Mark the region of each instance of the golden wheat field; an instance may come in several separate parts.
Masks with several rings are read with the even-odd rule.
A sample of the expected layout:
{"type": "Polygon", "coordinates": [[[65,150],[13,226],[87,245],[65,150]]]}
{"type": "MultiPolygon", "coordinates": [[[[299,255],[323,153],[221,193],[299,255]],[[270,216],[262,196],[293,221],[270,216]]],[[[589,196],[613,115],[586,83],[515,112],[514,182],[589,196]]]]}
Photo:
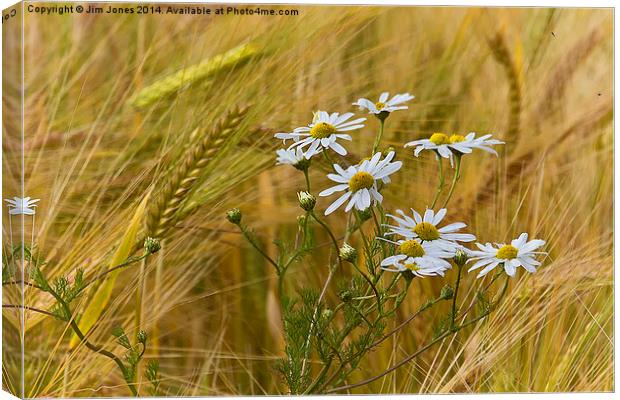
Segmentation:
{"type": "MultiPolygon", "coordinates": [[[[21,195],[39,199],[35,215],[12,216],[3,210],[3,389],[28,397],[197,396],[309,393],[453,393],[613,391],[613,9],[403,7],[290,5],[262,7],[277,10],[298,10],[298,15],[37,14],[24,13],[24,83],[20,86],[20,23],[3,23],[3,199],[21,195]],[[276,151],[284,145],[273,134],[309,124],[313,111],[350,112],[367,119],[364,128],[351,132],[347,156],[331,155],[335,162],[352,166],[370,155],[379,122],[351,104],[361,97],[375,99],[383,92],[415,94],[408,107],[389,116],[379,150],[392,149],[403,166],[382,191],[384,210],[425,208],[436,191],[438,175],[436,158],[425,151],[417,157],[404,144],[438,132],[491,134],[504,142],[496,156],[477,151],[463,158],[460,180],[448,207],[450,220],[463,221],[480,242],[508,242],[523,232],[546,240],[542,264],[533,275],[522,269],[507,284],[506,294],[487,317],[441,337],[425,352],[390,370],[436,336],[451,309],[450,301],[439,302],[366,353],[340,380],[338,349],[307,351],[300,369],[316,379],[296,392],[278,370],[278,360],[287,359],[293,341],[282,297],[298,298],[305,289],[322,290],[323,312],[337,310],[344,286],[357,271],[345,263],[332,274],[325,261],[335,259],[331,238],[318,223],[309,223],[314,248],[292,262],[284,280],[226,217],[228,209],[239,208],[257,246],[279,264],[280,250],[299,240],[298,190],[305,190],[304,175],[290,166],[276,165],[276,151]],[[34,286],[46,286],[35,269],[70,296],[70,285],[89,282],[65,309],[50,292],[25,284],[21,309],[20,270],[34,286]],[[141,359],[129,377],[101,348],[129,366],[136,347],[141,359]],[[158,239],[161,249],[143,257],[142,243],[147,236],[158,239]],[[23,177],[21,167],[20,89],[24,88],[23,177]],[[24,359],[22,388],[20,324],[23,312],[24,359]],[[145,346],[133,346],[141,329],[149,336],[145,346]],[[75,335],[74,323],[84,331],[85,341],[75,335]],[[147,376],[156,369],[156,386],[147,376]]],[[[381,328],[386,333],[398,327],[458,276],[454,267],[444,274],[394,284],[408,295],[381,328]]],[[[476,313],[476,291],[492,281],[464,271],[458,297],[463,318],[476,313]]],[[[343,210],[322,216],[335,198],[317,196],[316,213],[333,227],[339,246],[347,219],[343,210]]],[[[314,194],[328,187],[331,164],[319,157],[309,172],[314,194]]],[[[363,233],[373,239],[372,219],[346,240],[361,249],[363,233]]],[[[333,319],[337,327],[347,323],[347,315],[333,319]]],[[[340,342],[353,347],[355,332],[340,342]]],[[[454,172],[445,162],[446,180],[454,172]]]]}

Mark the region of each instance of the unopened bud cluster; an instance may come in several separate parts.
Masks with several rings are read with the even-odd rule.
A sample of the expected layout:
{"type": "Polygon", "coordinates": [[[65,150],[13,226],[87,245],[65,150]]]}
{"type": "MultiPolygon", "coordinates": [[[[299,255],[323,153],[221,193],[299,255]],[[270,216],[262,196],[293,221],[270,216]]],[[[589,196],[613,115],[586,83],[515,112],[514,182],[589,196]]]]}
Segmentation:
{"type": "Polygon", "coordinates": [[[302,209],[309,212],[313,210],[316,204],[316,199],[313,195],[306,191],[300,191],[302,192],[298,192],[298,194],[299,204],[302,209]]]}
{"type": "Polygon", "coordinates": [[[357,250],[345,242],[341,248],[340,247],[339,254],[341,259],[349,262],[353,263],[356,261],[357,257],[357,250]]]}
{"type": "Polygon", "coordinates": [[[154,238],[148,237],[146,237],[144,241],[144,250],[146,254],[152,254],[158,252],[161,248],[161,244],[159,240],[154,238]]]}
{"type": "Polygon", "coordinates": [[[454,263],[455,261],[456,265],[461,266],[465,265],[468,259],[468,255],[466,251],[461,249],[458,249],[455,254],[454,259],[454,263]]]}
{"type": "Polygon", "coordinates": [[[234,208],[234,209],[229,210],[226,215],[228,221],[236,225],[238,225],[241,221],[242,217],[242,213],[241,212],[238,208],[234,208]]]}

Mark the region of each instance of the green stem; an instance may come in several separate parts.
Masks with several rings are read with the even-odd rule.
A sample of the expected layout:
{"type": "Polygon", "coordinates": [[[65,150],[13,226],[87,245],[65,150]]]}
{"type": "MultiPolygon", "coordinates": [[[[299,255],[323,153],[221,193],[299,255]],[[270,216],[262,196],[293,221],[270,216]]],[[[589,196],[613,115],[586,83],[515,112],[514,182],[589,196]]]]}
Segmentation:
{"type": "Polygon", "coordinates": [[[328,234],[331,240],[338,258],[338,262],[341,269],[342,269],[342,259],[340,258],[339,249],[340,251],[337,240],[329,227],[325,222],[318,218],[314,212],[310,212],[310,214],[323,228],[328,234]]]}
{"type": "Polygon", "coordinates": [[[445,177],[443,169],[443,162],[442,158],[438,153],[437,156],[438,165],[439,173],[439,183],[432,203],[430,209],[434,209],[435,205],[444,186],[445,182],[445,177]]]}
{"type": "Polygon", "coordinates": [[[458,265],[458,273],[452,300],[451,322],[451,329],[455,329],[456,327],[455,323],[457,310],[456,305],[458,293],[461,277],[462,269],[463,265],[458,265]]]}
{"type": "MultiPolygon", "coordinates": [[[[371,208],[371,211],[375,225],[377,229],[377,237],[383,237],[383,230],[379,221],[375,213],[375,212],[374,208],[371,208]]],[[[386,258],[386,254],[384,245],[383,241],[379,241],[379,245],[381,249],[382,258],[386,258]]],[[[377,206],[377,210],[381,212],[378,208],[377,206]]],[[[381,215],[383,215],[382,212],[381,215]]]]}
{"type": "Polygon", "coordinates": [[[375,139],[375,141],[373,147],[371,156],[375,154],[377,150],[381,140],[384,130],[384,124],[385,124],[384,120],[381,120],[380,118],[380,126],[378,134],[375,139]]]}
{"type": "Polygon", "coordinates": [[[303,170],[305,178],[307,190],[308,193],[311,193],[311,188],[309,176],[309,172],[307,168],[303,170]]]}
{"type": "Polygon", "coordinates": [[[319,374],[312,384],[302,393],[306,395],[312,392],[325,376],[327,372],[328,372],[332,362],[332,359],[330,358],[327,363],[325,363],[319,374]]]}
{"type": "Polygon", "coordinates": [[[401,330],[423,312],[431,307],[443,299],[442,297],[435,299],[431,302],[426,304],[419,308],[417,312],[416,312],[406,320],[389,332],[382,337],[371,344],[366,348],[360,350],[351,356],[346,359],[339,367],[337,371],[325,382],[319,390],[320,392],[324,389],[337,377],[347,364],[356,358],[364,354],[373,348],[377,347],[379,345],[399,331],[401,330]]]}
{"type": "MultiPolygon", "coordinates": [[[[445,331],[440,335],[415,352],[379,374],[365,380],[355,383],[330,389],[325,393],[331,393],[343,390],[346,390],[365,385],[381,378],[385,376],[411,361],[434,345],[452,334],[455,334],[459,331],[475,323],[489,315],[494,307],[490,307],[487,311],[469,321],[458,326],[453,329],[449,329],[445,331]]],[[[504,295],[507,289],[509,276],[507,276],[504,286],[498,298],[493,305],[497,305],[504,295]]]]}
{"type": "MultiPolygon", "coordinates": [[[[113,360],[117,365],[121,371],[124,378],[126,377],[127,370],[120,358],[113,353],[104,349],[100,346],[92,343],[88,341],[76,322],[67,303],[53,290],[50,288],[46,291],[51,294],[58,302],[64,310],[71,327],[80,340],[80,341],[84,343],[86,347],[92,351],[99,353],[113,360]]],[[[133,383],[127,382],[129,388],[133,395],[137,397],[137,391],[133,383]]]]}
{"type": "Polygon", "coordinates": [[[271,264],[275,267],[277,274],[280,274],[280,268],[278,264],[263,250],[261,248],[244,226],[239,223],[239,227],[243,235],[246,239],[264,258],[271,264]]]}
{"type": "Polygon", "coordinates": [[[370,278],[363,273],[360,269],[357,264],[357,262],[352,262],[352,263],[354,267],[363,277],[368,283],[372,289],[375,295],[377,303],[377,309],[380,315],[382,314],[382,308],[380,295],[375,285],[370,278]]]}
{"type": "Polygon", "coordinates": [[[455,155],[456,163],[455,171],[451,185],[450,189],[449,190],[448,195],[443,204],[442,208],[445,208],[449,201],[452,195],[457,182],[459,180],[460,176],[461,159],[461,155],[455,155]]]}
{"type": "MultiPolygon", "coordinates": [[[[328,287],[332,279],[336,269],[330,265],[328,276],[324,284],[316,304],[308,334],[305,345],[305,351],[304,358],[302,362],[301,375],[303,377],[305,373],[310,350],[310,342],[317,318],[320,305],[326,293],[328,287]]],[[[315,212],[310,212],[310,215],[322,226],[329,236],[335,249],[338,261],[338,265],[342,271],[342,260],[339,253],[339,248],[337,240],[328,225],[316,216],[315,212]]]]}
{"type": "MultiPolygon", "coordinates": [[[[371,254],[370,247],[369,243],[362,229],[363,222],[357,210],[354,210],[355,215],[358,223],[358,229],[363,242],[365,252],[368,259],[371,258],[371,254]]],[[[375,271],[369,271],[374,276],[372,277],[376,276],[375,271]]]]}
{"type": "Polygon", "coordinates": [[[329,156],[328,151],[326,151],[326,150],[322,152],[324,156],[324,157],[330,166],[330,167],[335,163],[331,157],[329,156]]]}

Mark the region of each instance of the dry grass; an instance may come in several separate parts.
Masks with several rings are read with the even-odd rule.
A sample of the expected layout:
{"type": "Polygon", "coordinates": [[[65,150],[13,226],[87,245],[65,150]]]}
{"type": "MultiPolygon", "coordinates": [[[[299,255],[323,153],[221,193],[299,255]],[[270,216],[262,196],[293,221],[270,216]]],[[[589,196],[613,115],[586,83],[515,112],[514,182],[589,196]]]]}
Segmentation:
{"type": "MultiPolygon", "coordinates": [[[[180,183],[182,202],[175,203],[161,252],[144,264],[120,273],[114,291],[89,337],[110,349],[119,350],[110,333],[116,323],[135,333],[135,309],[141,309],[141,325],[154,339],[145,357],[161,360],[164,395],[276,394],[285,390],[271,366],[282,350],[280,324],[271,269],[225,224],[224,211],[239,206],[272,254],[271,237],[286,238],[295,232],[296,191],[304,179],[291,168],[274,168],[272,131],[303,125],[316,108],[345,112],[359,96],[373,97],[385,90],[415,93],[410,109],[391,116],[383,143],[394,147],[406,166],[387,190],[385,208],[424,207],[436,189],[435,161],[430,157],[414,158],[401,144],[436,131],[493,133],[508,142],[499,159],[478,153],[465,160],[452,215],[455,220],[465,220],[481,241],[508,239],[523,231],[548,240],[550,255],[540,273],[512,281],[507,299],[490,319],[449,340],[384,379],[354,390],[358,393],[536,391],[608,391],[613,389],[612,168],[613,161],[612,92],[613,15],[611,10],[539,9],[303,7],[299,17],[248,17],[204,18],[157,16],[107,18],[102,16],[48,17],[26,16],[25,193],[40,199],[34,234],[38,249],[47,262],[43,272],[52,277],[84,268],[88,277],[107,268],[133,214],[146,193],[176,197],[180,183]],[[129,100],[144,88],[248,42],[258,47],[260,54],[233,68],[224,68],[143,108],[132,107],[129,100]],[[191,182],[175,177],[192,146],[230,110],[253,104],[208,165],[190,163],[191,182]]],[[[69,350],[70,332],[62,322],[26,312],[26,396],[125,396],[129,394],[112,362],[81,347],[69,350]]],[[[375,375],[415,350],[448,307],[434,309],[369,355],[351,379],[358,380],[375,375]]],[[[19,126],[3,124],[4,198],[17,193],[19,126]]],[[[4,384],[15,391],[18,343],[16,336],[17,312],[4,310],[4,384]]],[[[320,285],[327,272],[318,253],[311,263],[293,267],[286,290],[293,292],[300,284],[320,285]]],[[[444,284],[437,278],[413,283],[410,297],[393,324],[397,324],[444,284]]],[[[348,160],[356,161],[373,142],[375,124],[355,135],[348,160]]],[[[51,299],[28,289],[25,303],[41,308],[50,307],[51,299]]],[[[4,113],[17,111],[14,97],[3,100],[4,113]]],[[[83,312],[94,289],[74,305],[83,312]]],[[[326,186],[319,172],[313,178],[315,187],[326,186]]],[[[15,300],[15,294],[5,289],[4,302],[15,300]]],[[[8,218],[4,214],[4,239],[8,240],[8,218]]],[[[466,287],[473,288],[478,282],[467,276],[466,287]]],[[[159,222],[153,222],[148,230],[159,231],[159,222]]],[[[5,74],[4,88],[13,89],[5,74]]],[[[32,235],[28,219],[25,237],[32,235]]]]}

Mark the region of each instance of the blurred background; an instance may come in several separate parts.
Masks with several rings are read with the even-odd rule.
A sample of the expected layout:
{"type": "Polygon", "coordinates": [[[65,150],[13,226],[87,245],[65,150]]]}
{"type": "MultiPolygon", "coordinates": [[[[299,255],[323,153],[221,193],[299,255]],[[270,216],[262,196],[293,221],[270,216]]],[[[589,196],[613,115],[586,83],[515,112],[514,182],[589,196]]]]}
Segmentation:
{"type": "MultiPolygon", "coordinates": [[[[120,323],[131,336],[141,327],[151,336],[145,359],[160,360],[162,395],[286,394],[286,389],[272,364],[283,355],[283,339],[274,272],[225,219],[226,210],[238,206],[271,256],[278,255],[274,239],[289,240],[298,229],[296,191],[303,187],[303,175],[288,166],[275,167],[275,150],[282,145],[272,134],[308,124],[314,110],[360,113],[351,104],[360,97],[375,99],[384,91],[415,94],[408,110],[396,112],[388,120],[381,149],[393,147],[404,166],[384,192],[386,210],[427,207],[437,184],[436,161],[428,153],[416,158],[402,144],[437,132],[490,134],[506,142],[497,158],[479,151],[464,159],[462,175],[447,218],[465,222],[480,241],[509,241],[522,232],[547,240],[548,259],[536,275],[521,274],[512,282],[506,299],[488,321],[445,341],[403,368],[352,393],[611,391],[613,387],[613,197],[613,9],[361,7],[285,6],[269,8],[300,11],[297,16],[81,15],[26,15],[24,23],[24,189],[25,195],[41,199],[35,219],[26,216],[22,229],[46,263],[41,269],[49,277],[74,274],[81,267],[89,277],[110,267],[110,262],[142,200],[148,196],[138,236],[146,234],[159,197],[202,132],[211,128],[234,107],[249,107],[239,126],[219,148],[180,209],[180,216],[162,237],[163,251],[119,273],[108,302],[95,311],[100,314],[89,338],[111,350],[122,352],[110,331],[120,323]],[[248,45],[251,55],[214,58],[248,45]]],[[[81,346],[71,346],[71,333],[64,322],[26,311],[25,390],[26,397],[129,396],[115,363],[81,346]]],[[[368,355],[352,378],[356,381],[376,375],[424,344],[448,307],[435,307],[368,355]]],[[[5,389],[19,393],[19,312],[3,308],[3,378],[5,389]]],[[[5,57],[19,52],[18,25],[4,24],[4,115],[19,115],[18,63],[5,57]]],[[[3,197],[19,195],[20,127],[5,118],[3,125],[3,197]]],[[[292,295],[300,286],[318,286],[325,280],[328,249],[317,251],[290,270],[285,290],[292,295]]],[[[395,327],[456,276],[452,270],[445,278],[415,279],[407,300],[393,321],[395,327]]],[[[345,164],[367,157],[379,124],[370,117],[364,129],[354,132],[345,164]]],[[[48,310],[53,304],[51,297],[26,288],[25,304],[48,310]]],[[[311,177],[317,191],[330,186],[325,177],[326,167],[317,166],[311,177]]],[[[81,316],[97,289],[96,284],[72,305],[81,316]]],[[[5,208],[3,227],[5,247],[21,229],[14,219],[11,239],[5,208]]],[[[477,281],[469,273],[462,296],[473,298],[477,281]]],[[[334,227],[344,227],[344,213],[340,210],[327,219],[334,227]]],[[[20,300],[14,291],[4,290],[4,304],[20,300]]],[[[320,211],[332,203],[330,198],[318,200],[320,211]]],[[[317,228],[317,244],[329,243],[317,228]]],[[[335,288],[328,293],[327,302],[337,297],[335,288]]]]}

